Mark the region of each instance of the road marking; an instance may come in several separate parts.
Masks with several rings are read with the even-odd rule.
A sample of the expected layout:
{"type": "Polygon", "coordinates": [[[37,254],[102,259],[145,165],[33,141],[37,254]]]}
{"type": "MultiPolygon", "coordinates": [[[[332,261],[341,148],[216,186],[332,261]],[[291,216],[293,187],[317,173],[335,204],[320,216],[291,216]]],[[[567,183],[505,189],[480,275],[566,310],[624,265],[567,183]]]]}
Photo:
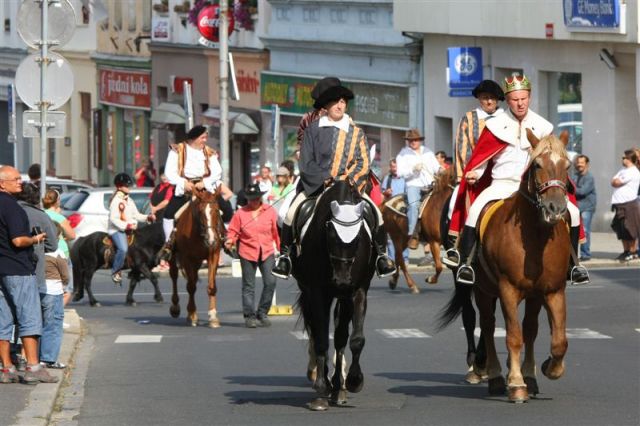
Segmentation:
{"type": "MultiPolygon", "coordinates": [[[[292,334],[296,339],[301,340],[308,340],[309,338],[306,332],[307,331],[302,331],[298,330],[296,331],[291,331],[290,334],[292,334]]],[[[329,337],[331,340],[335,337],[333,337],[333,333],[330,333],[329,337]]]]}
{"type": "Polygon", "coordinates": [[[115,343],[157,343],[161,342],[163,335],[120,335],[116,338],[115,343]]]}
{"type": "MultiPolygon", "coordinates": [[[[613,337],[605,335],[587,328],[567,328],[566,331],[567,338],[574,339],[609,339],[613,337]]],[[[500,327],[496,327],[494,337],[506,337],[506,330],[500,327]]],[[[480,336],[480,328],[475,328],[474,335],[479,338],[480,336]]]]}
{"type": "Polygon", "coordinates": [[[638,332],[640,332],[640,328],[638,328],[634,329],[638,332]]]}
{"type": "Polygon", "coordinates": [[[432,337],[417,329],[376,329],[377,332],[388,338],[427,338],[432,337]]]}

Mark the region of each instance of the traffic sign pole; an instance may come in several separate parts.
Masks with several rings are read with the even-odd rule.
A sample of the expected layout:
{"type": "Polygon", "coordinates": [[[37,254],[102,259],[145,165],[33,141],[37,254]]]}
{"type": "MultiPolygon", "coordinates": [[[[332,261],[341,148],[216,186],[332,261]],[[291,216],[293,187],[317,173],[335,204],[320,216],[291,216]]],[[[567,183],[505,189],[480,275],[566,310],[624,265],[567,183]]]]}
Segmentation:
{"type": "Polygon", "coordinates": [[[46,70],[48,66],[48,41],[47,37],[48,23],[48,16],[49,0],[43,0],[42,4],[41,20],[41,41],[40,84],[40,103],[39,107],[40,111],[40,170],[41,174],[40,187],[40,198],[44,199],[46,192],[46,186],[47,152],[47,115],[48,103],[46,99],[45,80],[46,82],[46,70]]]}

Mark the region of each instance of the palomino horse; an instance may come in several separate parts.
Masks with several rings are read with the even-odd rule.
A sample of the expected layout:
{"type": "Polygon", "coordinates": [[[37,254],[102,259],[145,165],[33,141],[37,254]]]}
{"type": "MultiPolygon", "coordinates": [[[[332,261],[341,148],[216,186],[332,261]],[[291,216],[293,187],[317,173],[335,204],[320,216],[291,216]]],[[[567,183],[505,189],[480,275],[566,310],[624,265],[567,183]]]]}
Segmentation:
{"type": "Polygon", "coordinates": [[[208,266],[208,290],[209,299],[208,322],[209,327],[214,328],[220,327],[220,322],[217,316],[217,306],[216,299],[217,289],[215,281],[219,258],[224,236],[222,221],[217,203],[219,188],[214,194],[204,190],[195,190],[194,199],[181,214],[176,223],[176,234],[174,252],[170,262],[170,274],[172,281],[172,303],[170,309],[171,316],[177,318],[180,314],[180,308],[177,287],[178,270],[181,269],[187,280],[187,290],[189,294],[189,300],[187,306],[187,322],[193,326],[197,325],[198,320],[194,296],[198,279],[198,270],[206,259],[208,266]]]}
{"type": "MultiPolygon", "coordinates": [[[[114,250],[112,243],[105,245],[105,239],[110,238],[106,232],[95,232],[76,240],[70,251],[70,256],[73,266],[73,277],[75,289],[73,301],[78,301],[82,299],[86,290],[91,306],[101,306],[93,294],[91,283],[94,273],[99,269],[111,268],[114,250]]],[[[132,295],[138,283],[144,278],[152,282],[154,289],[154,300],[159,303],[163,302],[163,298],[158,286],[157,277],[150,271],[155,265],[155,253],[164,245],[164,235],[161,222],[157,222],[146,226],[142,226],[133,233],[133,241],[128,249],[125,267],[130,269],[128,276],[130,281],[125,303],[130,306],[137,305],[132,295]]]]}
{"type": "MultiPolygon", "coordinates": [[[[420,226],[420,237],[430,247],[435,265],[435,275],[426,278],[425,283],[436,284],[443,269],[443,265],[440,258],[440,246],[442,242],[441,231],[441,215],[444,209],[448,208],[447,202],[453,191],[455,183],[455,172],[452,167],[435,176],[433,189],[417,225],[420,226]]],[[[392,241],[395,251],[395,263],[403,273],[408,286],[412,293],[419,293],[419,288],[409,273],[401,253],[407,248],[409,237],[407,233],[407,216],[398,212],[386,202],[381,205],[385,229],[392,241]]],[[[399,272],[396,272],[389,281],[389,288],[396,289],[399,272]]]]}
{"type": "Polygon", "coordinates": [[[371,230],[365,219],[366,202],[349,181],[337,181],[320,197],[313,216],[293,258],[293,274],[301,291],[298,302],[305,328],[310,340],[310,349],[315,357],[316,372],[313,385],[319,397],[310,403],[311,410],[326,410],[328,406],[327,396],[335,403],[346,403],[346,391],[359,392],[363,386],[363,375],[360,365],[360,356],[365,343],[363,329],[367,303],[367,294],[375,268],[376,254],[372,246],[371,230]],[[330,381],[328,369],[329,327],[331,320],[331,308],[335,298],[334,318],[335,372],[330,381]],[[345,349],[349,336],[349,322],[353,328],[349,344],[352,354],[352,361],[345,378],[341,373],[345,367],[345,349]]]}
{"type": "Polygon", "coordinates": [[[564,131],[561,140],[552,135],[539,140],[527,129],[528,138],[533,148],[530,164],[524,174],[519,190],[502,204],[481,226],[486,226],[481,246],[474,295],[480,314],[480,324],[487,350],[487,370],[490,394],[504,394],[507,389],[509,401],[521,402],[538,393],[534,352],[534,343],[538,330],[538,316],[543,305],[547,312],[551,333],[551,355],[542,365],[541,372],[550,379],[558,379],[564,374],[564,358],[568,346],[565,329],[566,321],[565,282],[571,247],[565,216],[567,211],[567,170],[570,164],[565,148],[569,137],[564,131]],[[505,321],[508,356],[508,374],[506,382],[502,376],[494,340],[496,299],[500,301],[505,321]],[[518,318],[518,304],[525,299],[525,312],[521,328],[518,318]],[[524,343],[524,360],[521,367],[521,351],[524,343]]]}

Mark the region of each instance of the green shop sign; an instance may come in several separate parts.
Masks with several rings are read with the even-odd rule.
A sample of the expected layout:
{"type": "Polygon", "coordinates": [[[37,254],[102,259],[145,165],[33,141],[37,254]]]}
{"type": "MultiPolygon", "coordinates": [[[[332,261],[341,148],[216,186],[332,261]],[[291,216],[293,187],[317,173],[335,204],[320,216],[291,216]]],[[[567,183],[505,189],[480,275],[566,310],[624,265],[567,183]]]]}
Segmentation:
{"type": "MultiPolygon", "coordinates": [[[[409,87],[359,82],[352,82],[343,80],[343,84],[354,92],[354,99],[349,106],[349,113],[358,123],[397,128],[409,128],[409,87]]],[[[282,112],[297,115],[302,115],[313,108],[313,100],[311,96],[311,92],[318,79],[305,77],[267,73],[263,72],[261,76],[261,110],[270,111],[271,105],[276,104],[280,107],[282,112]]]]}

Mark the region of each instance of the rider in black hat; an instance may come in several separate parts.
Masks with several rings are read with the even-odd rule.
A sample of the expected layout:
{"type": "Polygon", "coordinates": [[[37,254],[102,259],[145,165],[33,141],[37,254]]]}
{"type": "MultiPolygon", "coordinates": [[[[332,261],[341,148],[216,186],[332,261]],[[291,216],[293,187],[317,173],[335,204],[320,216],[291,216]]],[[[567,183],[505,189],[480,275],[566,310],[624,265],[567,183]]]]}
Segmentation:
{"type": "Polygon", "coordinates": [[[382,226],[382,216],[364,191],[370,171],[370,162],[366,137],[363,130],[354,124],[350,117],[345,113],[348,101],[354,98],[353,92],[342,84],[337,77],[326,77],[318,82],[311,93],[314,103],[314,108],[323,110],[324,114],[317,120],[309,124],[305,131],[301,149],[299,166],[303,191],[299,192],[293,200],[283,223],[282,232],[281,255],[272,271],[274,275],[287,279],[291,273],[292,265],[289,255],[290,247],[293,242],[291,227],[296,209],[307,197],[321,193],[327,181],[333,179],[351,179],[366,200],[370,202],[378,216],[378,225],[374,235],[374,245],[377,252],[376,271],[382,277],[393,274],[396,270],[395,265],[386,254],[387,236],[382,226]]]}

